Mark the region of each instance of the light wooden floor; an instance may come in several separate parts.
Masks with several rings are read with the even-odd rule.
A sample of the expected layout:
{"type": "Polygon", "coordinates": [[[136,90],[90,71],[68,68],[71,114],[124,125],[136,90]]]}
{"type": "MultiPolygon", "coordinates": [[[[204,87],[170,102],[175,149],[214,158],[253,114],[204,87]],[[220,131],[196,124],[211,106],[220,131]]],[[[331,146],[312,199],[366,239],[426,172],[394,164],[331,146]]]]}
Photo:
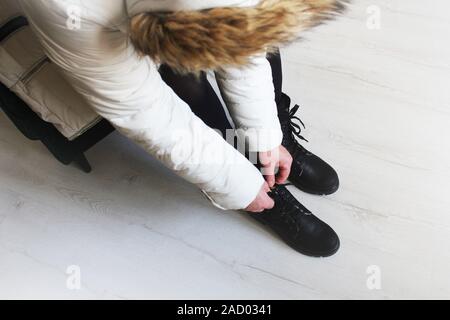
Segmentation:
{"type": "Polygon", "coordinates": [[[291,189],[303,203],[335,228],[342,238],[342,248],[338,255],[329,259],[313,259],[298,255],[249,219],[234,212],[221,212],[211,207],[198,191],[177,178],[124,138],[115,133],[88,153],[95,171],[87,176],[76,169],[57,164],[40,144],[25,140],[1,113],[0,125],[0,298],[210,298],[337,299],[450,298],[450,43],[449,1],[391,0],[358,0],[345,17],[306,36],[305,41],[283,51],[285,70],[285,89],[302,107],[302,118],[309,125],[305,135],[312,141],[308,147],[334,164],[341,174],[342,187],[339,193],[328,198],[314,197],[291,189]],[[73,265],[81,267],[81,290],[68,290],[66,269],[73,265]],[[366,24],[369,15],[366,10],[373,4],[381,9],[381,30],[370,30],[366,24]],[[367,284],[369,266],[376,266],[381,272],[381,290],[370,290],[367,284]]]}

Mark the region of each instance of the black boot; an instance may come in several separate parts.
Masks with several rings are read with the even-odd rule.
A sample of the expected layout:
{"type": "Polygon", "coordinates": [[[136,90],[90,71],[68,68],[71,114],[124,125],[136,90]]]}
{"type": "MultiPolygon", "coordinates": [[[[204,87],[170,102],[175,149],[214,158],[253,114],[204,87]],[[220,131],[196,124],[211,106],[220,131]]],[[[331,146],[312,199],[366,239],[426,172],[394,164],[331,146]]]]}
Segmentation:
{"type": "Polygon", "coordinates": [[[275,207],[262,213],[251,213],[250,216],[265,225],[275,232],[288,245],[298,252],[311,257],[328,257],[333,255],[339,250],[340,244],[339,237],[331,227],[319,219],[295,199],[285,186],[278,185],[268,194],[275,200],[275,207]]]}
{"type": "Polygon", "coordinates": [[[335,170],[323,160],[306,149],[298,142],[297,137],[302,140],[308,142],[300,133],[305,126],[302,121],[295,115],[299,108],[297,104],[290,110],[291,101],[290,97],[283,93],[278,103],[278,110],[284,136],[282,144],[291,154],[294,159],[289,179],[291,183],[303,191],[308,193],[320,195],[327,195],[335,193],[339,187],[339,177],[335,170]]]}

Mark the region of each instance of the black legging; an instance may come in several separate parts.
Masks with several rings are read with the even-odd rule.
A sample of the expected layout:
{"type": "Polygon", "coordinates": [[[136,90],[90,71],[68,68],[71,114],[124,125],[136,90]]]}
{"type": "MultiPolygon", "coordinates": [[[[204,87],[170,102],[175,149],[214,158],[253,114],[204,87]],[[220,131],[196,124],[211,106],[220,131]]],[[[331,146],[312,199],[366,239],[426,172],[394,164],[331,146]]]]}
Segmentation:
{"type": "MultiPolygon", "coordinates": [[[[163,79],[174,91],[179,97],[187,103],[195,114],[200,118],[210,127],[214,129],[218,129],[224,133],[228,129],[232,129],[232,125],[230,124],[219,98],[212,87],[207,78],[206,73],[203,72],[198,79],[192,75],[181,75],[176,73],[166,65],[162,65],[160,69],[160,73],[163,79]]],[[[272,73],[275,90],[276,101],[278,102],[281,97],[282,91],[282,66],[280,53],[278,52],[267,56],[272,68],[272,73]]]]}

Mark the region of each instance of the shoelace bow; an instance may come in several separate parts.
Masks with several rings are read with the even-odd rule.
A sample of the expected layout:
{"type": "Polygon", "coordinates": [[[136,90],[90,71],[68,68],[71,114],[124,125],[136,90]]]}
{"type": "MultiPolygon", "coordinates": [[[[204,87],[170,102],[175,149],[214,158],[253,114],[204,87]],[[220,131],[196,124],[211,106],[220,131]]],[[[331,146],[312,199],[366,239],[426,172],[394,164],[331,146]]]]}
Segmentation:
{"type": "Polygon", "coordinates": [[[309,142],[307,139],[302,136],[302,130],[307,128],[306,127],[303,121],[298,117],[296,115],[300,107],[297,103],[290,111],[289,114],[289,123],[292,130],[293,135],[297,136],[300,139],[304,141],[309,142]],[[297,121],[298,123],[295,122],[297,121]]]}
{"type": "Polygon", "coordinates": [[[302,130],[307,128],[304,123],[296,114],[300,107],[297,103],[289,112],[287,116],[284,120],[282,120],[283,131],[288,130],[291,136],[286,142],[288,147],[295,147],[293,153],[294,158],[300,153],[304,153],[308,155],[309,151],[303,147],[295,137],[297,137],[303,141],[309,142],[302,134],[302,130]]]}

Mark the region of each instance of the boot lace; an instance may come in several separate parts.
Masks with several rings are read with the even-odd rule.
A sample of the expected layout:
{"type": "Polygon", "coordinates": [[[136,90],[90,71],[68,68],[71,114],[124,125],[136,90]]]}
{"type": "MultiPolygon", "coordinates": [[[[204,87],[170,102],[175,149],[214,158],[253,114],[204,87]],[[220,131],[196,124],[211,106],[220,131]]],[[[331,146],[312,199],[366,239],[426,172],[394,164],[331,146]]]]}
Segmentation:
{"type": "Polygon", "coordinates": [[[287,223],[288,227],[294,231],[296,235],[300,232],[300,228],[302,223],[301,216],[310,214],[304,210],[304,209],[297,205],[297,201],[289,192],[286,188],[284,187],[291,184],[286,184],[284,185],[275,187],[271,191],[272,196],[276,203],[280,213],[280,217],[287,223]]]}
{"type": "Polygon", "coordinates": [[[296,115],[300,107],[297,103],[293,108],[289,111],[288,116],[282,123],[285,134],[289,134],[289,139],[286,140],[287,147],[293,150],[293,154],[294,158],[298,153],[304,153],[308,155],[309,153],[299,142],[296,137],[305,142],[310,142],[302,135],[302,131],[307,128],[303,121],[296,115]]]}
{"type": "Polygon", "coordinates": [[[290,111],[289,114],[289,120],[290,118],[289,124],[293,135],[306,142],[310,142],[307,139],[302,136],[302,131],[307,128],[306,127],[303,121],[298,117],[296,115],[300,107],[297,103],[290,111]]]}

